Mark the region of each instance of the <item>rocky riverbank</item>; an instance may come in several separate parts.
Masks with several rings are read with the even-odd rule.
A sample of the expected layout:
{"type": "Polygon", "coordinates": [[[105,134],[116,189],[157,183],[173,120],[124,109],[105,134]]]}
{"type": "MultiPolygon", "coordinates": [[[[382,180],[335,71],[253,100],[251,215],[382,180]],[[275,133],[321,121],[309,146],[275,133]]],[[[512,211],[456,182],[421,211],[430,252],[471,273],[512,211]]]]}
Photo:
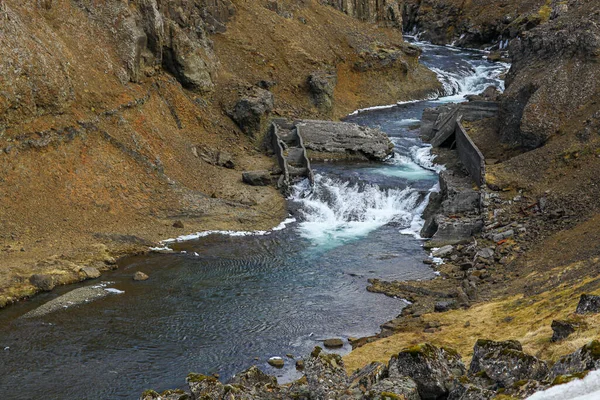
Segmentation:
{"type": "Polygon", "coordinates": [[[0,254],[2,261],[0,280],[0,307],[42,291],[88,278],[83,268],[113,269],[119,256],[145,251],[162,239],[205,230],[237,230],[270,229],[286,217],[285,200],[274,187],[253,187],[242,183],[242,170],[271,170],[275,161],[264,154],[261,141],[270,118],[337,118],[359,108],[424,97],[441,89],[433,73],[418,63],[419,49],[404,42],[400,30],[392,23],[387,27],[374,25],[385,12],[355,13],[312,1],[168,1],[142,0],[125,3],[60,0],[33,2],[3,1],[0,5],[0,45],[5,51],[0,59],[0,171],[0,254]]]}

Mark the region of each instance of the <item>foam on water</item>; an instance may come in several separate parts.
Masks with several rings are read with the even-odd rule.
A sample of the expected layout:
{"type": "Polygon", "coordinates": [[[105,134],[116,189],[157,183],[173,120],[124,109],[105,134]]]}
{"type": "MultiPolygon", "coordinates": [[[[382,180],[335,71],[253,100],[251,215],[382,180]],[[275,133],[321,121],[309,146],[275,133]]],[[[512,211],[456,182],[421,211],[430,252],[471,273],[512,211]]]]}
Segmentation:
{"type": "Polygon", "coordinates": [[[392,222],[409,227],[423,202],[422,196],[416,191],[410,188],[401,189],[383,189],[376,185],[368,184],[350,183],[316,174],[314,187],[312,191],[306,181],[296,185],[293,192],[293,199],[302,205],[300,211],[302,219],[298,226],[300,235],[310,240],[316,245],[327,247],[332,247],[365,235],[382,226],[392,222]]]}

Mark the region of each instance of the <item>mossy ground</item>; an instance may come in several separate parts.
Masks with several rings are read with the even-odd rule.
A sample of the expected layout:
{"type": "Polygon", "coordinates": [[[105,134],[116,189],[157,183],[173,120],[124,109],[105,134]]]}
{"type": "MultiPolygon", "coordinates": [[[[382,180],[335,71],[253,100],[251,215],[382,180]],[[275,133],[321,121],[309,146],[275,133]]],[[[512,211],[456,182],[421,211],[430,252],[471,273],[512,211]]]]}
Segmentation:
{"type": "MultiPolygon", "coordinates": [[[[447,346],[457,351],[467,365],[472,357],[474,344],[481,338],[499,341],[515,339],[521,342],[525,352],[545,360],[556,361],[559,357],[572,352],[600,336],[600,315],[588,315],[579,317],[587,324],[564,341],[555,343],[549,341],[552,335],[551,322],[555,319],[565,319],[572,315],[579,300],[580,289],[592,280],[585,280],[574,286],[566,285],[538,295],[528,297],[520,295],[476,305],[467,310],[455,310],[444,313],[426,314],[421,317],[427,322],[436,321],[440,322],[442,328],[439,332],[427,333],[420,331],[401,332],[356,349],[344,358],[346,369],[352,371],[372,361],[387,362],[391,356],[405,349],[410,352],[420,353],[423,347],[419,344],[426,342],[439,346],[447,346]],[[470,323],[468,327],[464,327],[466,322],[470,323]],[[513,317],[510,321],[506,317],[513,317]]],[[[600,295],[600,289],[593,292],[600,295]]]]}

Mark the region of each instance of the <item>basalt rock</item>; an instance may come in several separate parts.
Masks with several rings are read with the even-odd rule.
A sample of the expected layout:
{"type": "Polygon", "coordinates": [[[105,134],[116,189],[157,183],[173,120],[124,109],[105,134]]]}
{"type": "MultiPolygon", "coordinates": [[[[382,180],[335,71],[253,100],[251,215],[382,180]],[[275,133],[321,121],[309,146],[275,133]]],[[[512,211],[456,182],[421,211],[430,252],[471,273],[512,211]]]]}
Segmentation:
{"type": "Polygon", "coordinates": [[[550,137],[560,132],[567,123],[564,116],[574,115],[586,104],[590,104],[599,94],[599,86],[587,84],[598,80],[598,61],[600,54],[600,6],[596,1],[569,2],[575,7],[570,7],[563,13],[557,13],[556,18],[522,35],[518,39],[511,41],[509,48],[513,64],[506,80],[507,87],[501,101],[499,126],[502,139],[507,143],[520,146],[526,149],[533,149],[544,145],[550,137]]]}
{"type": "Polygon", "coordinates": [[[248,93],[237,102],[231,114],[232,118],[244,133],[255,138],[260,138],[265,133],[267,128],[268,118],[274,106],[274,98],[272,93],[266,90],[258,88],[252,88],[248,93]]]}
{"type": "Polygon", "coordinates": [[[465,367],[461,360],[459,355],[453,351],[428,344],[421,344],[400,352],[397,356],[393,356],[389,363],[389,378],[393,379],[404,376],[409,377],[416,382],[419,395],[424,400],[433,400],[446,397],[456,387],[455,378],[465,374],[465,367]]]}
{"type": "Polygon", "coordinates": [[[600,311],[600,296],[592,295],[582,294],[579,302],[575,312],[578,314],[599,313],[600,311]]]}
{"type": "Polygon", "coordinates": [[[600,341],[594,340],[576,351],[559,359],[553,366],[551,370],[551,376],[556,377],[561,375],[576,374],[600,368],[600,341]]]}
{"type": "Polygon", "coordinates": [[[309,76],[308,83],[311,96],[313,102],[322,113],[329,113],[333,110],[334,92],[335,86],[337,82],[337,77],[335,73],[331,73],[324,71],[320,71],[313,73],[309,76]]]}
{"type": "Polygon", "coordinates": [[[575,325],[567,321],[553,320],[551,326],[553,334],[550,341],[555,342],[565,339],[570,335],[575,332],[575,325]]]}
{"type": "Polygon", "coordinates": [[[512,341],[498,342],[487,340],[478,340],[474,348],[474,352],[469,371],[469,375],[484,374],[492,380],[502,387],[510,387],[516,382],[527,379],[540,380],[544,378],[549,372],[548,366],[545,362],[523,352],[521,344],[517,341],[512,341]]]}

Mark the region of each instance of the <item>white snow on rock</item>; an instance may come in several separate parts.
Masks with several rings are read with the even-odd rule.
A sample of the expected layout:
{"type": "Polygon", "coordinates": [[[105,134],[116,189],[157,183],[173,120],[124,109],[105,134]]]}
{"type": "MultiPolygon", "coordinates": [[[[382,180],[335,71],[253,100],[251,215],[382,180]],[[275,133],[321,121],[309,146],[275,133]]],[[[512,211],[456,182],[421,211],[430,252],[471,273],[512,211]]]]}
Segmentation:
{"type": "Polygon", "coordinates": [[[534,394],[525,400],[600,400],[600,369],[589,373],[584,379],[571,381],[569,383],[553,387],[546,390],[534,394]]]}

